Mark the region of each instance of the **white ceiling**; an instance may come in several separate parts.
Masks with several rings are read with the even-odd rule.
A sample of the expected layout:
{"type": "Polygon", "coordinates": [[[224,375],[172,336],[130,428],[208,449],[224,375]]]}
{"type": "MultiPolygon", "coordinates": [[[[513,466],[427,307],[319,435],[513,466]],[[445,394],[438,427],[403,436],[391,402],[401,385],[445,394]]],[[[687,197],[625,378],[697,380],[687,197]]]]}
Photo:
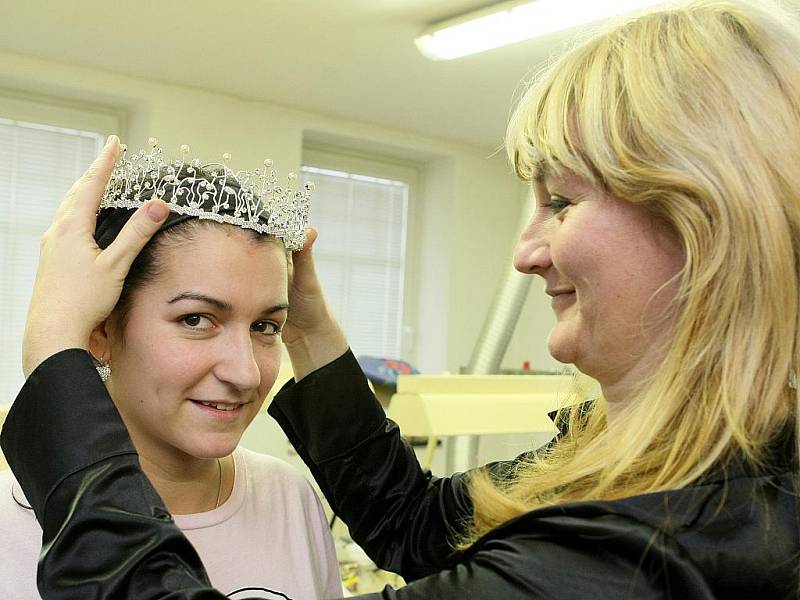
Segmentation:
{"type": "Polygon", "coordinates": [[[561,48],[569,36],[556,35],[452,61],[432,62],[420,55],[412,41],[429,24],[491,3],[483,0],[230,0],[221,3],[208,0],[0,0],[0,48],[14,52],[123,74],[211,90],[442,138],[488,147],[499,146],[518,85],[539,63],[561,48]]]}

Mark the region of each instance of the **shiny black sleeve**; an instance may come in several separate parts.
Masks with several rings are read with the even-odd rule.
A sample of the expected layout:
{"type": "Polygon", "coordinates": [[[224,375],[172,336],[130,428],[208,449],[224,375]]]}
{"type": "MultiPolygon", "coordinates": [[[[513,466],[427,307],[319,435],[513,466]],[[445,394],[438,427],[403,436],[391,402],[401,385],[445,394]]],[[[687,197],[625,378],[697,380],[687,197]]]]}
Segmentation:
{"type": "MultiPolygon", "coordinates": [[[[355,358],[348,352],[334,362],[281,390],[269,409],[311,471],[334,510],[348,526],[352,537],[380,567],[400,574],[411,583],[398,590],[385,589],[380,596],[383,600],[464,599],[491,600],[618,598],[654,599],[667,597],[663,590],[670,589],[675,598],[713,598],[699,573],[647,524],[609,512],[603,503],[546,509],[520,517],[525,523],[512,522],[493,531],[479,543],[462,553],[454,551],[451,542],[471,514],[467,473],[439,479],[422,470],[410,446],[402,440],[397,425],[387,418],[370,390],[355,358]]],[[[495,463],[493,470],[507,469],[513,463],[495,463]]]]}
{"type": "Polygon", "coordinates": [[[451,543],[471,514],[466,475],[457,475],[451,478],[435,478],[420,468],[412,448],[402,440],[397,425],[388,419],[369,388],[366,379],[350,351],[340,358],[296,383],[289,382],[277,395],[269,409],[309,468],[335,512],[348,525],[351,536],[381,568],[401,574],[408,582],[453,566],[457,558],[451,543]]]}
{"type": "Polygon", "coordinates": [[[28,379],[13,404],[2,431],[2,450],[42,526],[43,534],[37,581],[41,597],[56,600],[96,598],[146,600],[168,598],[191,600],[222,599],[226,596],[212,589],[195,550],[174,523],[157,493],[139,467],[138,457],[123,422],[85,351],[75,349],[62,351],[41,364],[28,379]]]}

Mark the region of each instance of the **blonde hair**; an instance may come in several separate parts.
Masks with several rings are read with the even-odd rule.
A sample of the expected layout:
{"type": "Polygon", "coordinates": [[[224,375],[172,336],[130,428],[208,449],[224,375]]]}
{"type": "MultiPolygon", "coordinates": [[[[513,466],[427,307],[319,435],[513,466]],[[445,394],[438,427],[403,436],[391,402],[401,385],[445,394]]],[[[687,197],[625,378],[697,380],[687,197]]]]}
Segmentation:
{"type": "Polygon", "coordinates": [[[499,482],[478,471],[471,483],[475,519],[465,543],[523,512],[551,504],[594,499],[610,499],[687,486],[713,468],[722,467],[737,454],[757,465],[764,463],[767,444],[796,420],[798,396],[793,380],[800,369],[799,321],[800,281],[800,38],[795,17],[776,9],[731,2],[702,1],[633,18],[577,47],[549,68],[525,93],[508,127],[507,146],[519,176],[530,181],[549,171],[569,170],[617,197],[644,207],[675,230],[683,246],[686,261],[680,275],[675,333],[662,361],[610,434],[606,427],[603,400],[569,414],[569,432],[550,451],[521,463],[512,475],[499,482]]]}

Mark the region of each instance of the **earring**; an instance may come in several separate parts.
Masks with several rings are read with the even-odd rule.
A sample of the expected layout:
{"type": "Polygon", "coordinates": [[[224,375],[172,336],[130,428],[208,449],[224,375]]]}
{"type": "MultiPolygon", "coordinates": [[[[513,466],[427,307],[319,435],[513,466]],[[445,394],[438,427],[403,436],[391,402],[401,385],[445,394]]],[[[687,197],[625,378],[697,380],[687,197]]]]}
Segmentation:
{"type": "Polygon", "coordinates": [[[97,363],[96,369],[102,381],[105,382],[108,380],[111,375],[111,367],[110,363],[106,361],[98,360],[98,365],[97,363]]]}

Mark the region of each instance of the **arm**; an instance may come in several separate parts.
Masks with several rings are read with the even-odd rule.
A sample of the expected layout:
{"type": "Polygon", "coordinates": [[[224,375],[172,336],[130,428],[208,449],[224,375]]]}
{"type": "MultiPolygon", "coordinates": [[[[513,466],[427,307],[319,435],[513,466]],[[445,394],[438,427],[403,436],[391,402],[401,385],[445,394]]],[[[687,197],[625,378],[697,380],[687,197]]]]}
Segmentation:
{"type": "Polygon", "coordinates": [[[294,252],[290,282],[290,312],[282,336],[291,360],[297,384],[289,383],[268,408],[308,466],[335,511],[348,525],[353,537],[381,567],[401,573],[406,579],[417,578],[436,572],[452,564],[455,556],[450,544],[462,521],[470,516],[471,510],[464,477],[437,481],[421,470],[410,447],[402,442],[396,425],[388,421],[368,387],[362,372],[349,350],[346,338],[327,306],[315,269],[312,250],[318,231],[309,229],[304,249],[294,252]]]}
{"type": "MultiPolygon", "coordinates": [[[[493,531],[463,552],[455,551],[449,543],[471,513],[466,473],[440,479],[422,471],[411,448],[401,440],[397,426],[387,418],[371,393],[355,359],[349,351],[334,362],[281,390],[269,409],[308,466],[337,514],[349,525],[350,533],[381,568],[399,573],[412,583],[398,590],[385,589],[380,597],[385,600],[460,599],[464,598],[517,600],[536,598],[582,599],[589,598],[663,598],[668,586],[678,598],[712,598],[696,568],[685,560],[671,543],[647,524],[614,512],[610,503],[583,503],[532,511],[493,531]]],[[[510,463],[495,463],[494,470],[507,468],[510,463]]]]}
{"type": "Polygon", "coordinates": [[[95,597],[151,599],[171,597],[199,600],[225,597],[210,587],[198,555],[174,523],[153,487],[139,467],[138,458],[122,421],[85,350],[73,349],[60,352],[41,363],[28,379],[12,407],[2,431],[2,448],[42,527],[43,535],[37,582],[42,597],[63,600],[95,597]],[[182,590],[178,596],[167,596],[174,590],[182,590]]]}
{"type": "Polygon", "coordinates": [[[467,476],[463,474],[444,479],[435,478],[421,469],[411,448],[401,438],[397,425],[386,418],[383,410],[373,396],[353,355],[349,352],[295,384],[289,383],[276,397],[269,409],[309,468],[335,511],[348,525],[352,536],[381,568],[400,573],[406,579],[417,579],[454,565],[458,553],[453,550],[451,543],[471,514],[472,508],[467,489],[467,476]]]}

